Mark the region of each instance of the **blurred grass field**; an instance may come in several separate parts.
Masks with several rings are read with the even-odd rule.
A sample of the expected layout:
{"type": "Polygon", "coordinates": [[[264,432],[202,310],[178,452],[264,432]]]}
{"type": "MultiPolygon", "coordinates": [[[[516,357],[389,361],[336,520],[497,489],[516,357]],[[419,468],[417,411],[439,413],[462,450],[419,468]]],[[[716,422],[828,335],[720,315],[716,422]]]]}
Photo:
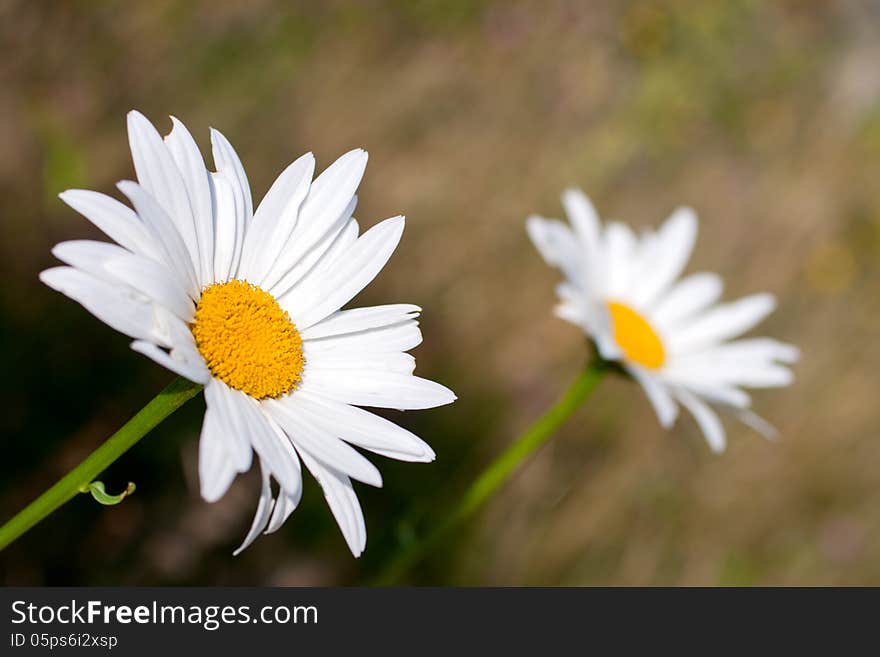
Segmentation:
{"type": "Polygon", "coordinates": [[[524,234],[526,214],[560,215],[559,193],[568,185],[582,186],[605,216],[643,226],[656,224],[682,203],[701,216],[701,235],[689,271],[716,270],[727,280],[726,299],[765,289],[778,295],[780,308],[759,331],[798,344],[804,352],[793,388],[756,393],[756,409],[781,429],[774,444],[729,421],[730,448],[715,457],[687,415],[669,432],[662,431],[641,391],[628,381],[610,380],[474,522],[412,573],[416,584],[745,585],[880,584],[880,343],[880,6],[869,2],[645,1],[611,2],[231,2],[37,2],[0,1],[0,346],[3,356],[0,481],[0,515],[8,518],[101,442],[170,380],[170,374],[128,349],[128,341],[37,280],[37,273],[55,262],[48,250],[58,241],[99,235],[56,197],[66,187],[84,187],[113,193],[115,181],[133,177],[125,132],[124,113],[137,107],[167,132],[169,113],[182,118],[208,153],[208,125],[221,129],[239,150],[258,198],[287,163],[313,149],[322,168],[356,145],[371,152],[357,215],[363,227],[401,212],[409,217],[401,248],[357,303],[415,302],[424,308],[417,373],[450,385],[461,398],[452,407],[390,416],[423,436],[439,454],[433,465],[404,464],[380,459],[385,489],[358,486],[370,535],[363,559],[352,559],[314,481],[307,478],[302,505],[278,534],[263,538],[238,558],[230,556],[250,525],[259,486],[251,472],[213,506],[200,501],[196,478],[197,434],[204,402],[193,402],[111,467],[104,478],[112,492],[135,480],[138,493],[110,510],[81,495],[0,555],[2,584],[353,584],[368,581],[406,539],[453,499],[475,472],[545,409],[574,377],[589,352],[578,330],[552,316],[554,273],[542,263],[524,234]]]}

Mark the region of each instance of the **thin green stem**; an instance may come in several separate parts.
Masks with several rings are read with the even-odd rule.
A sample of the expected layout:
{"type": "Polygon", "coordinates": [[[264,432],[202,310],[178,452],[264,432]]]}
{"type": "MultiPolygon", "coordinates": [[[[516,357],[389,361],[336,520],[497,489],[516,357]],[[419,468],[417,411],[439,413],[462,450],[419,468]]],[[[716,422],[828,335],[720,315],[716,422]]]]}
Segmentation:
{"type": "Polygon", "coordinates": [[[446,518],[436,525],[433,531],[422,541],[417,540],[407,546],[376,579],[377,584],[390,585],[396,582],[427,555],[430,549],[450,531],[473,515],[511,476],[529,456],[545,443],[580,405],[594,389],[608,369],[608,364],[596,358],[571,385],[557,403],[553,406],[491,463],[486,467],[476,480],[467,490],[459,503],[446,518]]]}
{"type": "Polygon", "coordinates": [[[202,386],[179,377],[164,389],[132,418],[75,468],[0,528],[0,551],[84,489],[104,470],[156,426],[200,391],[202,386]]]}

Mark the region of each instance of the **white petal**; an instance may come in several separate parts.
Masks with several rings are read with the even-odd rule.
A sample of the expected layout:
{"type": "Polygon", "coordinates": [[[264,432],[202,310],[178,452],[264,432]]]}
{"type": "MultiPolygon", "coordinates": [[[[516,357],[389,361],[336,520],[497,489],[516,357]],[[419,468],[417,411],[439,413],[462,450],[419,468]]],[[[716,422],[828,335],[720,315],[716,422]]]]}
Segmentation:
{"type": "Polygon", "coordinates": [[[559,298],[566,302],[574,304],[580,304],[583,300],[583,295],[582,291],[568,281],[564,281],[556,285],[556,293],[559,298]]]}
{"type": "Polygon", "coordinates": [[[309,348],[310,343],[305,341],[303,352],[305,360],[309,365],[310,372],[329,370],[352,370],[394,372],[410,375],[415,371],[415,358],[410,354],[393,351],[371,352],[340,350],[321,350],[315,351],[309,348]]]}
{"type": "Polygon", "coordinates": [[[765,361],[751,361],[746,359],[729,357],[719,353],[720,348],[714,348],[678,359],[665,370],[665,375],[671,380],[686,386],[700,386],[731,385],[760,388],[765,387],[778,387],[790,385],[794,376],[788,368],[765,361]]]}
{"type": "Polygon", "coordinates": [[[160,365],[190,380],[204,385],[210,381],[211,375],[202,360],[186,359],[176,357],[174,352],[170,353],[150,342],[138,340],[131,344],[132,349],[150,358],[160,365]]]}
{"type": "Polygon", "coordinates": [[[65,263],[100,279],[112,283],[123,284],[172,311],[185,321],[191,321],[194,308],[193,303],[167,266],[153,259],[134,254],[114,244],[87,240],[73,240],[57,244],[51,252],[65,263]]]}
{"type": "Polygon", "coordinates": [[[322,487],[329,506],[353,555],[358,558],[362,553],[366,544],[366,528],[362,510],[349,478],[343,474],[322,464],[304,451],[299,453],[306,466],[322,487]]]}
{"type": "Polygon", "coordinates": [[[253,454],[253,445],[250,437],[252,432],[251,428],[247,424],[248,418],[239,412],[234,399],[236,391],[230,390],[224,383],[212,379],[205,389],[205,398],[207,407],[213,412],[221,428],[221,438],[224,443],[226,452],[236,472],[245,472],[251,467],[253,454]]]}
{"type": "Polygon", "coordinates": [[[702,387],[700,386],[693,388],[693,392],[710,403],[723,405],[735,409],[746,409],[751,403],[751,397],[745,392],[736,387],[721,385],[716,386],[702,387]]]}
{"type": "Polygon", "coordinates": [[[153,317],[150,342],[176,351],[174,357],[190,362],[204,361],[195,344],[195,340],[188,323],[176,316],[163,306],[158,304],[152,304],[153,317]]]}
{"type": "Polygon", "coordinates": [[[165,142],[182,176],[191,207],[199,256],[199,262],[196,268],[200,283],[203,287],[212,281],[213,273],[213,205],[209,174],[200,151],[192,136],[183,123],[172,116],[173,129],[165,138],[165,142]]]}
{"type": "Polygon", "coordinates": [[[610,361],[618,361],[623,359],[624,355],[619,346],[609,332],[605,331],[594,335],[595,344],[600,356],[604,359],[610,361]]]}
{"type": "Polygon", "coordinates": [[[349,216],[345,215],[364,173],[368,157],[366,152],[361,149],[355,149],[343,155],[315,179],[300,209],[296,225],[274,265],[263,282],[266,289],[273,287],[303,257],[329,235],[335,235],[346,222],[349,216]]]}
{"type": "Polygon", "coordinates": [[[299,504],[302,493],[302,477],[300,461],[298,454],[290,440],[274,420],[267,415],[268,421],[283,445],[298,474],[297,483],[298,487],[293,490],[280,489],[271,518],[264,532],[268,534],[277,531],[299,504]]]}
{"type": "MultiPolygon", "coordinates": [[[[228,452],[226,436],[229,429],[223,425],[218,409],[208,405],[204,418],[199,444],[199,474],[201,495],[207,502],[214,502],[220,499],[225,493],[237,474],[228,452]]],[[[206,393],[213,387],[209,385],[206,389],[206,393]]]]}
{"type": "Polygon", "coordinates": [[[604,239],[606,290],[606,295],[611,299],[622,300],[634,275],[633,266],[634,255],[637,245],[637,240],[629,226],[618,222],[610,222],[605,226],[604,239]]]}
{"type": "Polygon", "coordinates": [[[676,396],[679,400],[690,412],[698,424],[712,450],[717,453],[724,451],[726,444],[726,435],[720,420],[715,412],[694,395],[687,391],[679,388],[676,392],[676,396]]]}
{"type": "Polygon", "coordinates": [[[306,404],[300,404],[297,393],[278,400],[266,400],[263,405],[288,436],[300,453],[305,451],[318,460],[355,479],[374,486],[381,487],[382,483],[381,475],[376,467],[358,452],[325,429],[320,422],[315,421],[313,409],[306,404]]]}
{"type": "Polygon", "coordinates": [[[753,388],[762,388],[783,387],[791,385],[794,380],[794,375],[788,368],[776,365],[770,365],[762,367],[734,369],[726,370],[723,374],[724,379],[741,386],[753,388]]]}
{"type": "Polygon", "coordinates": [[[121,333],[136,339],[152,340],[153,313],[152,306],[146,298],[123,286],[107,282],[72,267],[56,267],[41,272],[40,279],[47,285],[80,303],[83,307],[100,320],[121,333]]]}
{"type": "Polygon", "coordinates": [[[589,318],[586,310],[583,304],[563,303],[554,307],[554,315],[560,318],[584,329],[588,331],[589,322],[589,318]]]}
{"type": "Polygon", "coordinates": [[[144,225],[132,209],[113,198],[94,191],[73,189],[62,192],[59,196],[65,203],[91,221],[96,227],[121,246],[135,253],[156,258],[160,252],[144,225]]]}
{"type": "Polygon", "coordinates": [[[684,353],[708,346],[739,335],[751,329],[773,311],[776,305],[774,296],[765,293],[750,296],[731,303],[719,305],[693,320],[693,322],[669,336],[669,344],[673,353],[684,353]]]}
{"type": "Polygon", "coordinates": [[[588,335],[596,335],[599,331],[598,319],[593,310],[597,305],[584,291],[568,281],[564,281],[558,284],[556,288],[557,296],[562,299],[561,303],[554,307],[554,315],[581,327],[588,335]]]}
{"type": "Polygon", "coordinates": [[[243,212],[242,216],[245,221],[249,221],[253,215],[253,205],[250,187],[244,168],[236,152],[224,135],[217,130],[212,128],[210,132],[212,147],[212,154],[217,172],[224,173],[232,183],[236,194],[243,202],[243,212]]]}
{"type": "Polygon", "coordinates": [[[129,140],[136,173],[141,186],[154,198],[169,217],[176,230],[182,239],[194,269],[199,267],[200,259],[193,212],[183,177],[164,141],[151,123],[140,112],[132,111],[127,116],[129,140]]]}
{"type": "Polygon", "coordinates": [[[118,280],[106,270],[105,265],[111,258],[132,254],[121,247],[110,243],[88,240],[72,240],[56,244],[51,251],[59,260],[78,269],[108,282],[114,282],[118,280]]]}
{"type": "Polygon", "coordinates": [[[275,180],[259,205],[254,215],[255,225],[258,219],[265,219],[271,223],[284,223],[283,218],[287,221],[289,230],[294,228],[299,209],[311,186],[315,163],[314,153],[308,152],[298,158],[286,167],[275,180]]]}
{"type": "MultiPolygon", "coordinates": [[[[214,203],[215,207],[215,226],[220,224],[220,212],[225,213],[225,221],[234,223],[234,231],[227,226],[226,237],[227,241],[230,234],[234,235],[231,246],[232,252],[229,258],[229,278],[235,278],[239,265],[246,231],[251,221],[253,214],[252,199],[248,181],[245,174],[243,166],[231,145],[222,134],[211,128],[212,151],[217,172],[211,175],[212,185],[215,189],[214,203]],[[232,192],[221,200],[226,206],[222,205],[216,189],[219,178],[229,183],[226,192],[232,192]],[[232,202],[227,198],[231,194],[232,202]]],[[[215,259],[217,252],[217,247],[215,243],[215,259]]],[[[214,240],[221,239],[216,234],[214,240]]],[[[218,268],[215,262],[215,273],[218,268]]]]}
{"type": "Polygon", "coordinates": [[[292,163],[280,174],[260,204],[246,233],[239,273],[242,279],[261,285],[265,276],[274,264],[295,227],[301,204],[308,193],[314,171],[315,161],[312,153],[307,153],[292,163]]]}
{"type": "Polygon", "coordinates": [[[673,425],[678,414],[678,407],[669,392],[666,386],[652,374],[643,368],[628,363],[625,367],[632,377],[641,385],[653,407],[663,428],[668,429],[673,425]]]}
{"type": "Polygon", "coordinates": [[[595,291],[599,287],[592,285],[588,288],[585,272],[587,268],[580,245],[569,227],[559,220],[542,218],[537,216],[532,216],[527,219],[526,226],[528,235],[547,264],[559,268],[570,282],[580,289],[595,291]]]}
{"type": "Polygon", "coordinates": [[[697,215],[689,208],[678,208],[659,230],[657,237],[657,254],[640,274],[638,284],[635,289],[633,300],[636,306],[641,307],[649,305],[671,285],[682,273],[691,255],[697,235],[697,215]]]}
{"type": "Polygon", "coordinates": [[[407,351],[419,345],[423,339],[417,320],[409,320],[404,322],[378,328],[364,330],[314,339],[304,339],[304,346],[312,355],[316,355],[333,352],[343,354],[378,352],[382,353],[407,351]]]}
{"type": "Polygon", "coordinates": [[[358,308],[336,312],[320,322],[299,332],[303,340],[309,340],[342,334],[351,333],[383,327],[415,319],[421,310],[418,306],[410,304],[391,304],[379,306],[358,308]]]}
{"type": "Polygon", "coordinates": [[[164,261],[173,269],[189,295],[193,298],[197,298],[199,288],[195,274],[193,262],[189,256],[186,246],[169,216],[148,192],[141,186],[130,181],[122,181],[116,186],[130,199],[154,240],[160,246],[164,261]]]}
{"type": "Polygon", "coordinates": [[[358,221],[351,216],[355,209],[359,197],[353,196],[351,205],[345,210],[344,215],[348,215],[348,219],[336,238],[332,241],[320,259],[315,265],[315,269],[326,266],[331,267],[341,258],[347,254],[348,250],[357,240],[360,234],[360,229],[358,221]]]}
{"type": "Polygon", "coordinates": [[[115,257],[106,262],[105,267],[107,271],[119,280],[139,291],[171,311],[181,319],[188,322],[192,321],[194,310],[194,304],[176,278],[167,268],[156,261],[132,254],[125,254],[115,257]]]}
{"type": "MultiPolygon", "coordinates": [[[[274,284],[267,290],[278,299],[299,285],[309,285],[310,276],[320,278],[338,258],[342,254],[346,253],[358,238],[359,226],[356,220],[348,216],[345,223],[334,233],[330,233],[307,253],[274,284]]],[[[353,197],[352,206],[345,212],[349,214],[353,212],[357,197],[353,197]]]]}
{"type": "Polygon", "coordinates": [[[284,490],[293,493],[300,485],[299,465],[290,455],[290,447],[284,437],[274,430],[263,406],[243,392],[227,388],[230,394],[225,397],[230,401],[242,427],[254,449],[271,470],[273,476],[284,490]]]}
{"type": "Polygon", "coordinates": [[[671,375],[664,371],[664,380],[675,387],[684,387],[690,390],[695,394],[713,404],[718,404],[734,408],[747,408],[751,403],[751,398],[746,392],[729,383],[716,381],[683,379],[671,375]]]}
{"type": "Polygon", "coordinates": [[[751,338],[725,343],[711,350],[711,354],[718,357],[738,361],[764,362],[768,363],[774,361],[791,364],[797,362],[800,356],[800,350],[795,346],[769,338],[751,338]]]}
{"type": "Polygon", "coordinates": [[[643,280],[651,276],[652,266],[663,254],[662,243],[655,231],[647,228],[641,232],[637,239],[636,248],[632,255],[631,268],[631,277],[626,295],[623,299],[633,305],[638,306],[636,297],[643,280]]]}
{"type": "Polygon", "coordinates": [[[406,410],[431,408],[451,403],[457,398],[452,391],[438,383],[418,377],[393,373],[351,370],[340,369],[314,372],[307,371],[301,388],[338,401],[354,405],[406,410]]]}
{"type": "Polygon", "coordinates": [[[434,460],[435,454],[429,445],[412,433],[388,420],[365,410],[311,393],[300,389],[295,393],[300,407],[308,409],[315,421],[320,422],[336,437],[389,458],[405,461],[429,462],[434,460]]]}
{"type": "Polygon", "coordinates": [[[675,285],[670,292],[659,299],[651,313],[651,320],[658,327],[666,328],[670,330],[680,323],[708,307],[719,299],[722,293],[723,285],[720,277],[715,274],[706,272],[693,274],[685,278],[675,285]]]}
{"type": "Polygon", "coordinates": [[[270,480],[270,472],[261,459],[260,463],[261,471],[261,491],[254,519],[250,528],[242,544],[233,552],[233,556],[236,556],[253,543],[253,542],[264,530],[267,526],[272,515],[275,502],[272,495],[270,480]]]}
{"type": "Polygon", "coordinates": [[[329,268],[321,268],[321,275],[315,275],[278,299],[280,305],[289,312],[293,321],[302,331],[335,312],[371,282],[387,262],[400,240],[404,226],[404,217],[396,217],[381,222],[369,230],[350,247],[342,258],[329,268]]]}
{"type": "Polygon", "coordinates": [[[272,533],[279,529],[297,507],[301,498],[302,487],[295,496],[282,491],[276,500],[271,519],[265,530],[266,535],[272,533]]]}
{"type": "Polygon", "coordinates": [[[583,271],[585,288],[591,295],[596,296],[602,295],[607,289],[606,269],[600,241],[600,219],[593,205],[588,198],[581,190],[569,189],[562,194],[562,202],[569,220],[580,243],[579,256],[582,260],[581,271],[583,271]]]}
{"type": "Polygon", "coordinates": [[[240,223],[238,215],[241,205],[237,203],[232,184],[224,174],[214,173],[212,177],[212,185],[216,210],[214,234],[214,270],[213,274],[215,282],[225,282],[234,276],[234,263],[237,239],[240,239],[238,232],[240,223]]]}
{"type": "Polygon", "coordinates": [[[277,498],[273,500],[271,488],[271,480],[272,468],[260,459],[262,481],[260,498],[252,525],[242,545],[235,551],[234,555],[238,554],[249,546],[258,536],[262,532],[267,534],[277,531],[295,509],[300,501],[302,490],[301,470],[298,455],[278,426],[269,418],[269,422],[281,441],[290,447],[289,452],[289,459],[295,464],[298,475],[296,489],[292,491],[280,489],[277,498]]]}
{"type": "Polygon", "coordinates": [[[562,203],[569,219],[582,243],[585,258],[592,258],[597,257],[599,246],[599,236],[600,222],[598,214],[590,200],[582,191],[575,189],[567,189],[562,196],[562,203]]]}
{"type": "Polygon", "coordinates": [[[735,414],[740,421],[759,433],[765,438],[769,440],[775,440],[779,434],[777,429],[767,421],[748,409],[736,409],[735,414]]]}

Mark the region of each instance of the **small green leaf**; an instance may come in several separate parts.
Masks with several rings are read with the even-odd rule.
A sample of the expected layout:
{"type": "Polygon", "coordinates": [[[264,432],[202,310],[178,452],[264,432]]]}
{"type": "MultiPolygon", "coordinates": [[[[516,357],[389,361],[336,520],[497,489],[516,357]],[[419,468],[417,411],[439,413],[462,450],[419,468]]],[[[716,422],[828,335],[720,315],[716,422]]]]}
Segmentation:
{"type": "Polygon", "coordinates": [[[101,504],[110,506],[119,504],[128,496],[132,494],[136,489],[134,482],[129,482],[125,490],[121,493],[117,495],[111,495],[106,492],[104,483],[100,481],[94,481],[80,489],[82,493],[90,492],[94,499],[101,504]]]}

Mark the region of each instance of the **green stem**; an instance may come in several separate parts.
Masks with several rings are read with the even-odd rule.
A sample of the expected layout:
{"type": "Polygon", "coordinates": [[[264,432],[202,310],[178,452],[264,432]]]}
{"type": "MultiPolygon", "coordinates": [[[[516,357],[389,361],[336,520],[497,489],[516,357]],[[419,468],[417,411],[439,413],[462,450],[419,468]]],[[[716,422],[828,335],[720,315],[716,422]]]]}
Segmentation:
{"type": "Polygon", "coordinates": [[[0,527],[0,551],[89,485],[93,479],[141,439],[152,429],[200,391],[202,386],[179,377],[164,389],[132,418],[81,463],[29,505],[0,527]]]}
{"type": "Polygon", "coordinates": [[[608,364],[596,358],[572,384],[556,404],[542,416],[487,467],[467,490],[456,508],[422,541],[414,541],[386,568],[375,582],[381,585],[392,585],[425,557],[429,550],[451,530],[474,514],[510,477],[528,457],[544,444],[592,392],[608,368],[608,364]]]}

